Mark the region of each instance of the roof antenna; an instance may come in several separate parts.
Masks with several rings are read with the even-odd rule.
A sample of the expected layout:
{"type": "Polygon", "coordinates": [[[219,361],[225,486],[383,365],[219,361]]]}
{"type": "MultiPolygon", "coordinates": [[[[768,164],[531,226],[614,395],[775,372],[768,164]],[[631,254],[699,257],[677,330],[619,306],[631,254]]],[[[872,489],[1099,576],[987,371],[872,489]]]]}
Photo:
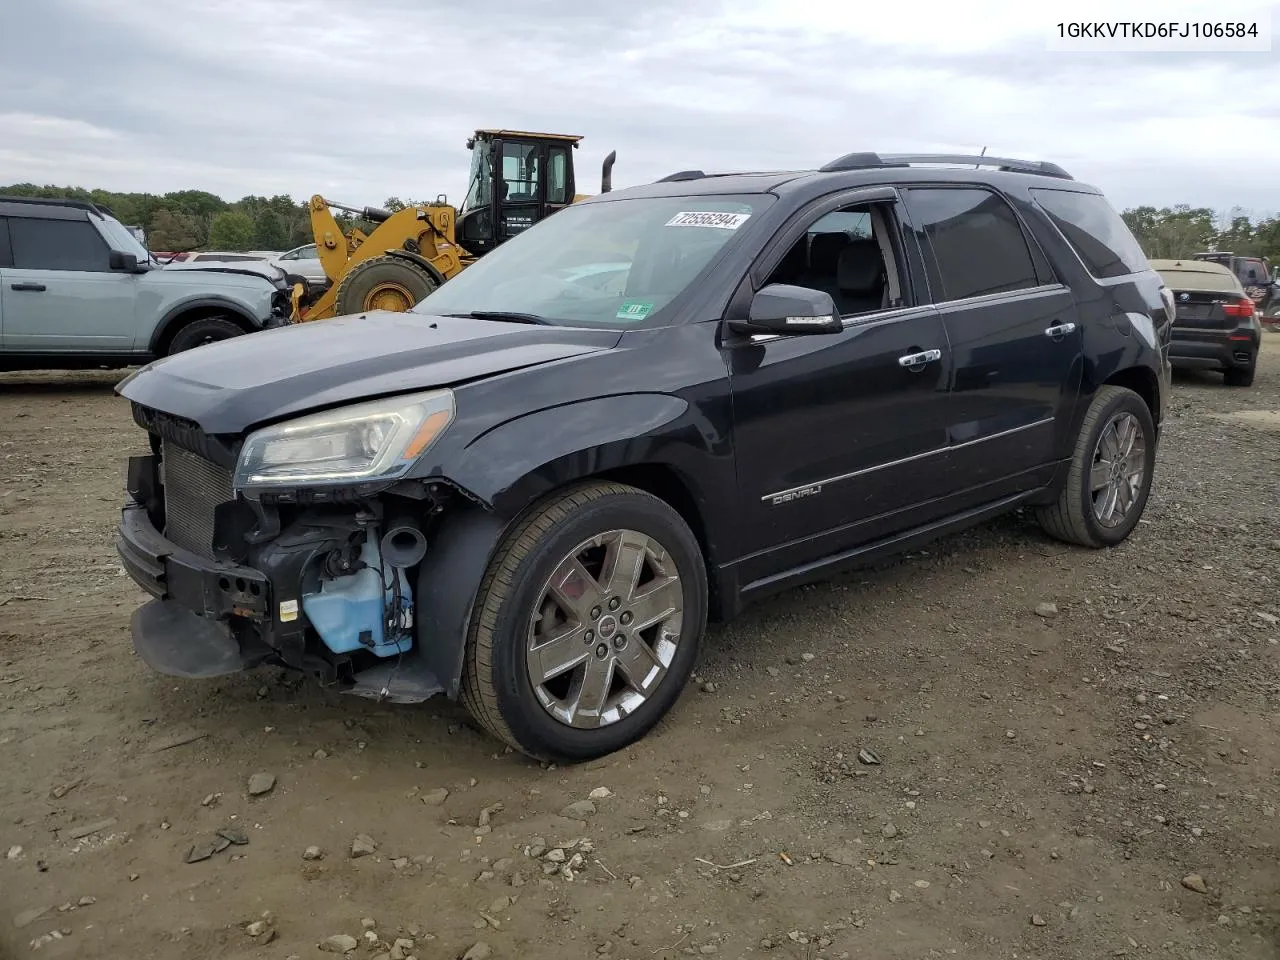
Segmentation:
{"type": "MultiPolygon", "coordinates": [[[[987,147],[985,144],[979,155],[979,156],[984,158],[987,147]]],[[[975,164],[975,169],[978,169],[980,166],[980,164],[975,164]]]]}

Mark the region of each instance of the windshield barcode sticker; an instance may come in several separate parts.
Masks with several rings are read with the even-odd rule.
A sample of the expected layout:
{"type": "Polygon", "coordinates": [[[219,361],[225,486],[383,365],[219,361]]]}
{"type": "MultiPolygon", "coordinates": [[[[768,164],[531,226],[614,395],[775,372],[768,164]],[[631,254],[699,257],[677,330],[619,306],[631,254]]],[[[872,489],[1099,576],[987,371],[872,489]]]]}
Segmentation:
{"type": "Polygon", "coordinates": [[[672,217],[665,225],[670,226],[695,227],[708,227],[732,230],[736,230],[750,218],[750,214],[719,212],[681,212],[672,217]]]}

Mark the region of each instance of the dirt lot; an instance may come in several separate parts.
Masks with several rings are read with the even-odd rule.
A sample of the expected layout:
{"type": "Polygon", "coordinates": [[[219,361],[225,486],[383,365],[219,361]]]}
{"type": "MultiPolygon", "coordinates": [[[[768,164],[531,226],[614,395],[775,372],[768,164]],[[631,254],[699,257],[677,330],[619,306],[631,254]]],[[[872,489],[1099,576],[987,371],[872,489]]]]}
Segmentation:
{"type": "Polygon", "coordinates": [[[327,692],[272,670],[227,681],[179,682],[152,674],[131,654],[127,618],[142,596],[118,570],[113,544],[124,456],[140,442],[108,374],[0,376],[0,957],[320,958],[319,944],[339,934],[361,941],[349,957],[670,959],[686,955],[798,958],[1274,958],[1280,955],[1280,624],[1280,336],[1269,334],[1256,387],[1226,390],[1218,377],[1180,377],[1147,517],[1128,545],[1105,554],[1062,548],[1017,516],[951,539],[891,566],[783,595],[711,635],[699,678],[664,725],[637,747],[586,768],[540,768],[474,732],[450,703],[392,708],[327,692]],[[226,829],[238,842],[192,864],[187,853],[226,829]],[[268,793],[248,796],[251,775],[275,777],[268,793]],[[359,835],[374,851],[352,856],[359,835]]]}

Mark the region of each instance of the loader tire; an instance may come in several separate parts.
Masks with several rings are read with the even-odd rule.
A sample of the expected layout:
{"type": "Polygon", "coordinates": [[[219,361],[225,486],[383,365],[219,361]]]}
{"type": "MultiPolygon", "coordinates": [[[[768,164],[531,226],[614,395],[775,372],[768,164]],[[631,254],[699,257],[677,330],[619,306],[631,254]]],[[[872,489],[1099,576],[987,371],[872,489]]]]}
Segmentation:
{"type": "Polygon", "coordinates": [[[436,288],[437,284],[427,272],[413,263],[397,257],[382,255],[360,262],[339,280],[335,298],[336,314],[343,316],[378,310],[406,312],[436,288]]]}

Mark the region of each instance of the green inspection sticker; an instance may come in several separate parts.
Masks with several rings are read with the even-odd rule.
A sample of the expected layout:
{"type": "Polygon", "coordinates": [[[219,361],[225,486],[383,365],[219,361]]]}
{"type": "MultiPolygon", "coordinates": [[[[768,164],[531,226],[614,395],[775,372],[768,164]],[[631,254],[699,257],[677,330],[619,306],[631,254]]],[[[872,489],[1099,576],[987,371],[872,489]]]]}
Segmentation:
{"type": "Polygon", "coordinates": [[[653,302],[628,300],[623,302],[617,311],[615,317],[624,320],[641,320],[648,316],[653,310],[653,302]]]}

